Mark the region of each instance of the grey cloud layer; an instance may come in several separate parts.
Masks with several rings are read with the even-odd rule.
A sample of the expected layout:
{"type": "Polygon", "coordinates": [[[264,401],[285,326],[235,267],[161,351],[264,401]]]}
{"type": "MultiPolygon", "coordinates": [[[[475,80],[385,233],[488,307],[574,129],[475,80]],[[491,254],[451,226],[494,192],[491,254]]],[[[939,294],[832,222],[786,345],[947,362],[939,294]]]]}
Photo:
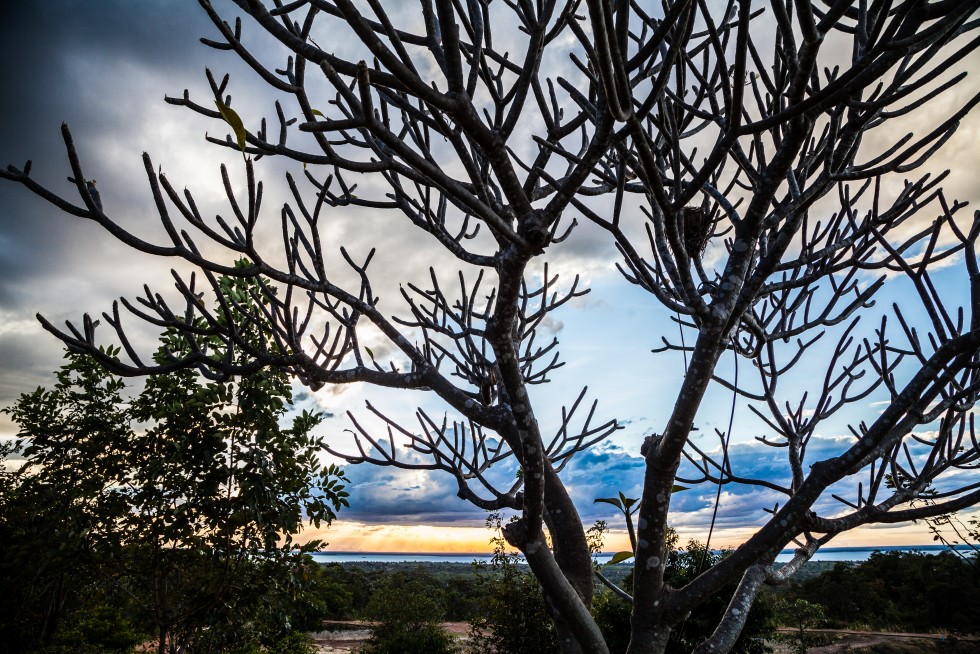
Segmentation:
{"type": "MultiPolygon", "coordinates": [[[[466,526],[481,526],[486,514],[454,496],[457,490],[451,477],[440,472],[408,471],[357,464],[346,469],[351,480],[351,509],[344,514],[345,518],[364,523],[424,524],[466,526]]],[[[621,491],[628,497],[640,496],[644,465],[643,459],[610,443],[577,455],[565,469],[563,477],[586,525],[603,519],[615,527],[621,527],[623,522],[611,506],[593,503],[598,497],[615,497],[621,491]]],[[[730,484],[723,486],[716,521],[717,529],[739,528],[761,524],[767,516],[765,510],[786,501],[785,494],[763,487],[730,484]]],[[[730,462],[737,475],[788,485],[791,480],[784,450],[757,443],[743,443],[731,447],[730,462]]],[[[712,521],[717,486],[705,483],[674,494],[671,501],[672,521],[685,537],[693,532],[705,532],[712,521]]],[[[809,463],[841,454],[851,443],[850,439],[837,437],[815,437],[810,442],[807,459],[809,463]]],[[[827,494],[813,507],[821,516],[832,516],[843,512],[848,508],[827,494]]],[[[858,482],[867,478],[860,474],[835,484],[831,491],[849,499],[853,497],[858,482]]],[[[494,471],[500,480],[513,479],[514,465],[494,471]]],[[[689,466],[684,466],[681,475],[693,473],[689,466]]]]}
{"type": "MultiPolygon", "coordinates": [[[[0,164],[22,166],[28,158],[34,161],[33,174],[44,183],[67,190],[68,169],[59,124],[70,122],[88,171],[137,167],[139,149],[122,154],[112,146],[148,128],[137,120],[149,103],[162,103],[165,88],[154,89],[150,98],[144,80],[163,80],[178,70],[196,70],[202,48],[193,44],[205,26],[199,13],[174,11],[172,2],[150,1],[136,3],[115,0],[103,2],[61,1],[3,3],[0,13],[0,86],[4,91],[0,105],[0,164]]],[[[43,374],[59,366],[61,347],[34,322],[33,314],[40,311],[58,323],[70,316],[77,319],[82,310],[102,311],[125,279],[131,281],[140,269],[152,268],[133,254],[119,253],[96,228],[61,214],[14,184],[0,184],[0,316],[0,405],[7,405],[17,394],[41,383],[50,383],[43,374]]],[[[129,183],[105,183],[105,199],[115,203],[129,196],[129,183]]]]}

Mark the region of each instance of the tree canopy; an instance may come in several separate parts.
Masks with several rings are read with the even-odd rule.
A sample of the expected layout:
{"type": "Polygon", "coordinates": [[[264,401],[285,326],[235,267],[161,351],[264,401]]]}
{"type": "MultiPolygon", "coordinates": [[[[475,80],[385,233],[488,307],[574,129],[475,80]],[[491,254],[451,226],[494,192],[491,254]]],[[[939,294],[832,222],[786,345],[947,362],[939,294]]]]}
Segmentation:
{"type": "MultiPolygon", "coordinates": [[[[53,389],[37,388],[8,409],[18,427],[25,463],[15,474],[3,498],[3,532],[11,558],[3,576],[22,593],[25,606],[10,606],[12,619],[37,620],[34,637],[43,643],[54,633],[71,597],[88,587],[71,579],[84,578],[108,596],[119,596],[135,624],[149,626],[162,652],[216,652],[229,645],[288,633],[296,598],[303,594],[303,554],[320,548],[319,540],[297,545],[293,539],[307,523],[330,523],[347,500],[342,470],[318,462],[324,440],[311,432],[323,417],[303,411],[294,415],[288,428],[282,424],[293,397],[287,374],[271,369],[214,382],[189,369],[148,377],[141,391],[130,400],[123,381],[86,354],[68,352],[53,389]],[[38,616],[30,613],[36,601],[57,607],[38,616]]],[[[163,337],[155,359],[162,360],[189,347],[179,332],[170,330],[163,337]]],[[[246,291],[254,281],[221,279],[224,298],[246,291]]],[[[102,355],[115,358],[120,351],[106,348],[102,355]]]]}

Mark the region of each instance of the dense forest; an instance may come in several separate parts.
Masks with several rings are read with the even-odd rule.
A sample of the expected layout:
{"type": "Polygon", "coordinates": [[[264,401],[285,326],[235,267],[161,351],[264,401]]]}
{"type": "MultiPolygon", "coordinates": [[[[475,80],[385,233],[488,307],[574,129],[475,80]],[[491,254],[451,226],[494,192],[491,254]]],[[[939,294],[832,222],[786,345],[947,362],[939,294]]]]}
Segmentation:
{"type": "Polygon", "coordinates": [[[918,632],[937,632],[974,633],[980,630],[980,566],[976,558],[963,558],[951,552],[932,555],[913,552],[876,552],[867,561],[857,564],[838,563],[830,571],[794,585],[784,595],[791,600],[803,600],[820,606],[826,618],[826,626],[833,627],[918,632]]]}

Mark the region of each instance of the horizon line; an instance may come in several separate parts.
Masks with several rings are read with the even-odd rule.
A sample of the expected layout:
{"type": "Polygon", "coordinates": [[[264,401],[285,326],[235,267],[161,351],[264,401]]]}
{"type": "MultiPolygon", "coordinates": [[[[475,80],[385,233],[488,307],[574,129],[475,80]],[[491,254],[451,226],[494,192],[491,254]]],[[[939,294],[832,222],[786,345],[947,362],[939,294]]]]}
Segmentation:
{"type": "MultiPolygon", "coordinates": [[[[309,552],[310,554],[367,555],[406,555],[429,556],[493,556],[494,552],[488,552],[406,551],[377,551],[343,550],[322,549],[309,552]]],[[[933,543],[926,544],[906,545],[837,546],[833,547],[822,547],[816,552],[876,550],[888,551],[899,550],[937,549],[970,548],[968,544],[945,545],[933,543]]],[[[598,556],[611,556],[617,553],[610,551],[608,552],[600,552],[598,556]]],[[[799,548],[790,548],[781,549],[781,552],[792,552],[799,548]]],[[[712,551],[722,551],[735,548],[712,548],[712,551]]]]}

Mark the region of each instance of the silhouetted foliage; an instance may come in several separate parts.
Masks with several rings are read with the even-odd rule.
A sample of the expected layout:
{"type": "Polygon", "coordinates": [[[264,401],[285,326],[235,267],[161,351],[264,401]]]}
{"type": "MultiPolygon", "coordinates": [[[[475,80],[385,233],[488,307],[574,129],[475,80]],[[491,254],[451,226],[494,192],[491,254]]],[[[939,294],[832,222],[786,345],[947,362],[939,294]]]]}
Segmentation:
{"type": "MultiPolygon", "coordinates": [[[[669,654],[688,654],[711,634],[727,607],[727,600],[735,591],[733,583],[731,588],[726,588],[693,611],[671,635],[665,651],[669,654]]],[[[630,605],[607,590],[596,599],[593,611],[612,654],[625,654],[629,641],[630,605]]],[[[767,596],[763,595],[753,603],[744,628],[730,651],[737,654],[763,654],[772,650],[765,643],[774,635],[776,624],[772,606],[767,596]]],[[[682,587],[698,576],[703,569],[716,563],[726,556],[726,552],[706,552],[703,544],[696,541],[690,541],[684,549],[674,549],[669,556],[666,569],[666,577],[672,586],[682,587]]],[[[628,592],[632,592],[632,575],[628,575],[621,586],[628,592]]]]}
{"type": "Polygon", "coordinates": [[[916,631],[949,631],[972,633],[980,632],[980,559],[973,557],[964,559],[949,552],[934,554],[895,551],[873,553],[868,560],[855,565],[840,562],[830,571],[800,584],[788,595],[821,605],[829,624],[835,626],[850,626],[861,625],[871,628],[916,631]]]}
{"type": "MultiPolygon", "coordinates": [[[[322,619],[322,611],[306,592],[320,570],[303,556],[320,545],[316,541],[297,547],[292,539],[307,519],[328,523],[347,501],[340,469],[320,466],[316,457],[324,443],[310,433],[321,417],[300,411],[288,428],[280,425],[292,398],[287,375],[269,369],[221,381],[208,380],[188,368],[148,377],[144,388],[130,400],[124,399],[125,383],[86,354],[69,352],[52,389],[37,388],[7,410],[18,426],[25,463],[16,473],[5,477],[0,535],[9,543],[2,567],[6,583],[19,602],[4,619],[3,630],[23,648],[54,644],[66,612],[74,611],[73,621],[63,625],[83,635],[95,627],[84,611],[97,615],[104,602],[159,642],[159,651],[207,653],[250,642],[272,647],[298,623],[307,628],[322,619]]],[[[186,351],[188,344],[178,332],[168,331],[161,339],[158,362],[186,351]]],[[[252,282],[224,279],[225,301],[249,302],[252,282]]],[[[242,338],[261,339],[261,330],[243,330],[242,338]]]]}
{"type": "Polygon", "coordinates": [[[475,589],[480,596],[479,610],[471,621],[470,641],[478,651],[494,652],[498,654],[547,654],[558,651],[557,635],[550,619],[541,587],[522,559],[521,555],[507,550],[505,541],[501,533],[502,521],[499,514],[494,513],[487,518],[487,527],[494,531],[492,542],[494,555],[490,563],[474,563],[478,581],[475,589]]]}
{"type": "Polygon", "coordinates": [[[811,646],[815,644],[816,639],[809,630],[824,626],[825,620],[825,612],[822,606],[800,598],[788,601],[781,597],[777,597],[773,603],[776,611],[776,619],[783,625],[795,629],[793,635],[788,639],[793,650],[794,654],[806,654],[811,646]]]}
{"type": "Polygon", "coordinates": [[[407,654],[411,652],[438,654],[451,654],[458,651],[455,640],[437,625],[445,615],[445,594],[432,592],[434,586],[418,576],[412,577],[401,572],[385,576],[376,587],[366,609],[367,616],[379,622],[374,628],[364,651],[370,654],[407,654]]]}

